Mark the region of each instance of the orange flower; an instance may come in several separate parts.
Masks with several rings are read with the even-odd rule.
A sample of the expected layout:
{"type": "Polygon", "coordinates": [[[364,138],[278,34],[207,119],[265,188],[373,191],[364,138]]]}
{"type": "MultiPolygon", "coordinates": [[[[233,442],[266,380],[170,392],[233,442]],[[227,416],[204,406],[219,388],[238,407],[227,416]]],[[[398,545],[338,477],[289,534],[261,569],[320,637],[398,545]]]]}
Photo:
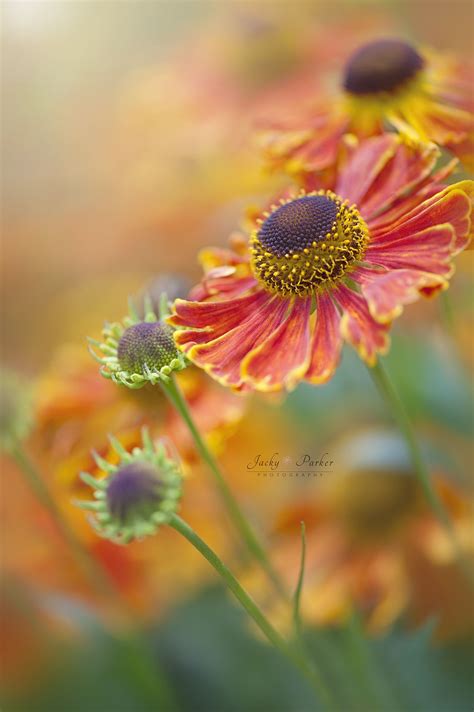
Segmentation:
{"type": "Polygon", "coordinates": [[[470,240],[473,181],[464,181],[444,188],[441,181],[454,170],[455,162],[434,173],[437,149],[410,149],[398,136],[386,134],[351,148],[347,162],[339,169],[330,190],[292,193],[262,212],[251,235],[249,251],[241,243],[235,251],[216,250],[204,252],[204,265],[210,267],[201,284],[191,294],[195,301],[176,300],[170,323],[177,328],[174,339],[189,359],[220,382],[233,388],[269,391],[294,388],[301,379],[316,384],[327,382],[336,370],[343,341],[349,342],[368,365],[374,365],[378,354],[388,351],[388,333],[392,320],[401,314],[405,305],[446,288],[453,271],[452,257],[464,249],[470,240]]]}
{"type": "Polygon", "coordinates": [[[261,142],[264,153],[271,166],[301,177],[313,176],[312,180],[325,182],[336,164],[344,134],[350,133],[360,138],[383,133],[387,125],[415,144],[420,142],[431,143],[446,147],[469,165],[473,163],[474,125],[471,69],[463,62],[412,46],[399,39],[381,39],[367,44],[358,49],[347,61],[339,89],[298,110],[294,118],[286,123],[273,120],[268,122],[261,134],[261,142]]]}
{"type": "MultiPolygon", "coordinates": [[[[456,560],[456,554],[448,537],[426,504],[400,438],[387,430],[364,430],[337,444],[337,469],[327,475],[320,487],[300,499],[296,497],[281,509],[275,520],[274,535],[275,564],[290,586],[294,586],[298,576],[301,548],[299,532],[301,520],[306,523],[307,557],[301,608],[303,619],[311,625],[335,625],[345,620],[354,605],[362,615],[369,630],[375,633],[384,631],[403,613],[408,613],[409,621],[421,623],[436,615],[438,634],[444,636],[463,635],[474,626],[469,588],[456,560]]],[[[467,531],[472,525],[472,510],[466,494],[440,473],[434,479],[437,492],[450,512],[459,537],[472,556],[472,542],[467,531]]],[[[290,612],[277,601],[259,573],[253,569],[246,572],[243,580],[283,626],[290,625],[290,612]]]]}

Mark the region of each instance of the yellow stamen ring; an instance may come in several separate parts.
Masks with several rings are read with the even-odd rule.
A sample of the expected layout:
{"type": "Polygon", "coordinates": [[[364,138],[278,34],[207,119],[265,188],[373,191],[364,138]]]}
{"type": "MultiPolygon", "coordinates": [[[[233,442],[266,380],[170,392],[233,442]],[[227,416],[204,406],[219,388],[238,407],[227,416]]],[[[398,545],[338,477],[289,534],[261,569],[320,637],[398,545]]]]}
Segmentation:
{"type": "Polygon", "coordinates": [[[279,201],[279,205],[273,205],[264,220],[258,220],[259,226],[252,235],[250,240],[252,269],[256,277],[268,291],[284,296],[298,295],[303,296],[313,294],[323,287],[341,280],[363,258],[369,237],[368,229],[357,208],[330,191],[321,190],[308,193],[302,192],[298,197],[279,201]]]}

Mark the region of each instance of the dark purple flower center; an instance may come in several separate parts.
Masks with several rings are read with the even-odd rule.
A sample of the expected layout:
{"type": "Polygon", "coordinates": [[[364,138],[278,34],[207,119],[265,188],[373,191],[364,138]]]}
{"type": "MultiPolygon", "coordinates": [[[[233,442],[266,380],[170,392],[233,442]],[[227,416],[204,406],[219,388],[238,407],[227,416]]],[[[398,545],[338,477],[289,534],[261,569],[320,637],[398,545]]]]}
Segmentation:
{"type": "Polygon", "coordinates": [[[125,524],[135,517],[145,517],[155,510],[161,499],[160,490],[162,485],[157,472],[152,466],[144,463],[132,463],[119,468],[114,475],[106,490],[107,503],[110,514],[122,524],[125,524]]]}
{"type": "Polygon", "coordinates": [[[417,51],[406,42],[395,39],[385,39],[369,43],[360,48],[351,56],[346,65],[344,74],[343,85],[348,92],[359,95],[393,91],[415,76],[418,71],[422,69],[424,61],[417,51]]]}
{"type": "Polygon", "coordinates": [[[178,354],[173,338],[173,331],[168,325],[161,322],[141,322],[126,329],[121,338],[118,345],[117,354],[120,365],[124,370],[134,373],[145,375],[144,370],[146,365],[152,371],[159,370],[170,363],[178,354]]]}
{"type": "Polygon", "coordinates": [[[321,191],[299,197],[275,207],[251,237],[251,263],[254,274],[268,291],[287,297],[291,295],[306,296],[313,294],[325,285],[332,285],[341,279],[363,257],[368,239],[368,229],[355,205],[350,205],[332,191],[321,191]]]}
{"type": "Polygon", "coordinates": [[[261,245],[277,257],[282,257],[286,254],[300,251],[311,246],[315,242],[319,242],[324,240],[334,224],[339,210],[333,200],[323,195],[301,197],[281,206],[266,219],[259,231],[258,238],[261,245]]]}

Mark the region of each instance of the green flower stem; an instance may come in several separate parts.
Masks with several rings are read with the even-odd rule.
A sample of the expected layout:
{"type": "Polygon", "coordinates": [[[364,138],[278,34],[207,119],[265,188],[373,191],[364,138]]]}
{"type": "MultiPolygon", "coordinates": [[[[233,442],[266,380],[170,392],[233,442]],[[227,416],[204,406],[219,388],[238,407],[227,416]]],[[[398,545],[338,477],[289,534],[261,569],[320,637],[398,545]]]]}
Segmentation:
{"type": "MultiPolygon", "coordinates": [[[[35,495],[48,512],[70,548],[79,566],[87,576],[100,595],[111,596],[116,594],[115,586],[102,568],[94,561],[75,534],[62,514],[36,467],[19,442],[9,448],[9,453],[18,465],[35,495]]],[[[178,709],[167,681],[151,655],[147,645],[138,631],[130,630],[125,636],[115,636],[117,642],[123,649],[131,664],[127,666],[127,670],[133,675],[141,693],[161,709],[168,711],[178,709]]],[[[130,616],[128,609],[126,614],[130,616]]]]}
{"type": "Polygon", "coordinates": [[[439,302],[441,317],[443,323],[450,336],[453,336],[454,326],[454,312],[452,302],[449,293],[443,290],[439,296],[439,302]]]}
{"type": "Polygon", "coordinates": [[[271,644],[284,655],[302,672],[324,706],[331,710],[335,709],[331,695],[324,681],[317,671],[296,646],[286,641],[271,624],[254,601],[227,567],[216,554],[198,535],[190,526],[177,515],[173,515],[169,525],[188,540],[210,564],[222,579],[248,614],[254,621],[271,644]]]}
{"type": "Polygon", "coordinates": [[[177,712],[179,708],[178,702],[165,674],[161,668],[159,663],[152,654],[148,643],[140,631],[130,631],[128,635],[120,638],[118,642],[122,647],[126,664],[126,673],[134,678],[135,686],[149,710],[159,710],[163,712],[177,712]]]}
{"type": "Polygon", "coordinates": [[[103,570],[89,555],[62,514],[51,494],[30,458],[21,445],[18,443],[10,449],[10,454],[17,463],[24,475],[30,487],[38,499],[49,513],[55,524],[69,546],[79,566],[100,594],[109,596],[113,591],[113,586],[103,570]]]}
{"type": "Polygon", "coordinates": [[[289,597],[285,586],[270,562],[262,545],[253,529],[240,508],[225,480],[215,459],[209,450],[192,417],[185,399],[178,385],[173,378],[167,383],[162,383],[163,390],[188,427],[200,456],[208,466],[212,474],[218,490],[230,517],[238,533],[244,541],[249,551],[262,566],[282,597],[288,601],[289,597]]]}
{"type": "Polygon", "coordinates": [[[365,704],[370,705],[370,709],[379,710],[389,710],[395,712],[402,709],[394,698],[394,694],[388,685],[383,674],[379,669],[364,633],[360,619],[356,611],[352,610],[344,630],[344,635],[347,642],[348,655],[351,659],[358,683],[363,689],[366,696],[365,704]]]}
{"type": "Polygon", "coordinates": [[[449,345],[454,355],[458,362],[458,368],[463,369],[463,358],[460,349],[456,333],[456,314],[451,296],[449,290],[441,292],[437,301],[439,306],[439,315],[441,324],[449,337],[449,345]]]}
{"type": "Polygon", "coordinates": [[[470,564],[466,560],[456,535],[455,529],[448,513],[432,485],[429,471],[424,459],[409,417],[393,383],[380,358],[374,367],[369,368],[370,373],[379,391],[389,407],[405,439],[409,451],[416,476],[422,488],[426,499],[434,514],[449,536],[456,553],[459,562],[470,582],[474,583],[473,573],[470,564]]]}

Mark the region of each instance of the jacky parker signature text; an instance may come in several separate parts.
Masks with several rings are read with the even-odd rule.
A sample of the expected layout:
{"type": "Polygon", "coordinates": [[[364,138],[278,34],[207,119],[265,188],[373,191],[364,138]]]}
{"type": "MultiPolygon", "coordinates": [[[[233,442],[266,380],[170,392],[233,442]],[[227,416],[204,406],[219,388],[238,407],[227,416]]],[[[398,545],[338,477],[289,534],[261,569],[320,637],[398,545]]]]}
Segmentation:
{"type": "Polygon", "coordinates": [[[302,454],[294,459],[289,456],[281,456],[279,452],[274,452],[270,456],[259,454],[246,464],[247,470],[262,475],[270,472],[291,475],[310,475],[323,474],[331,471],[334,461],[327,452],[319,456],[315,457],[309,454],[302,454]]]}

